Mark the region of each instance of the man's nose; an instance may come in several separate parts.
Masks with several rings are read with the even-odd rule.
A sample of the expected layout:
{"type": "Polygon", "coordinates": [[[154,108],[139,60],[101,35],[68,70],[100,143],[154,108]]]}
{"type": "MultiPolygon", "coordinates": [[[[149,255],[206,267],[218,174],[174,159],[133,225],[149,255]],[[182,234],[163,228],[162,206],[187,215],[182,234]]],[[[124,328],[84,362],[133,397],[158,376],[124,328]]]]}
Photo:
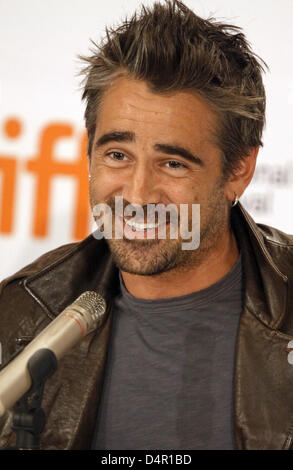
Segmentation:
{"type": "Polygon", "coordinates": [[[127,179],[124,184],[123,194],[123,198],[133,204],[137,204],[142,206],[149,203],[153,203],[157,199],[159,195],[157,190],[156,177],[153,170],[146,164],[137,164],[133,169],[132,173],[127,179]]]}

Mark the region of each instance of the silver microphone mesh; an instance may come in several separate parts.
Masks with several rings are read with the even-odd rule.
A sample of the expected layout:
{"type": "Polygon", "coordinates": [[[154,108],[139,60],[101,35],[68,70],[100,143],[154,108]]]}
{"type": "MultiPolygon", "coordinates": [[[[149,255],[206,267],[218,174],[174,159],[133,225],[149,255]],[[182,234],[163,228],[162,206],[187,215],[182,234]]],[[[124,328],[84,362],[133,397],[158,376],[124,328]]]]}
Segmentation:
{"type": "Polygon", "coordinates": [[[85,310],[89,312],[95,324],[96,329],[97,328],[101,327],[102,323],[103,323],[106,310],[106,303],[104,298],[98,293],[94,291],[86,291],[79,296],[74,302],[74,305],[77,305],[81,307],[85,310]]]}

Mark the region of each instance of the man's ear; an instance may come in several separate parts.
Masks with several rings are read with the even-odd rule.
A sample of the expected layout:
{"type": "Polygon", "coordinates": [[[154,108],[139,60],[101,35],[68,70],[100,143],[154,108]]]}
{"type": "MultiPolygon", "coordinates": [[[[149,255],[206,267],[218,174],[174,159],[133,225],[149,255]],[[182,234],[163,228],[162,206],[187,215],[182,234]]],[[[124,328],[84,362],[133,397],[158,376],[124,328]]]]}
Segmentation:
{"type": "Polygon", "coordinates": [[[228,178],[226,185],[226,196],[229,201],[234,201],[237,194],[238,198],[244,193],[246,188],[249,184],[254,174],[259,147],[254,147],[247,156],[243,157],[240,162],[237,168],[228,178]]]}

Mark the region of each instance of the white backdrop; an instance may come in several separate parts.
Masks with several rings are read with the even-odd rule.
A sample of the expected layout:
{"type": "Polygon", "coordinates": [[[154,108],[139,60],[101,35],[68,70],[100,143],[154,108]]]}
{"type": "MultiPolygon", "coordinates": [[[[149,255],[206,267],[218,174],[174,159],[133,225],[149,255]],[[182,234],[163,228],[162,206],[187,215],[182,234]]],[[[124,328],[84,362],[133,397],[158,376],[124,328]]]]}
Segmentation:
{"type": "MultiPolygon", "coordinates": [[[[0,278],[8,276],[46,251],[62,244],[70,242],[90,232],[91,224],[77,228],[78,214],[76,210],[77,178],[69,174],[63,174],[71,163],[75,169],[84,130],[83,116],[84,105],[81,101],[78,54],[88,54],[90,39],[97,40],[104,34],[105,25],[116,24],[141,4],[136,0],[109,0],[102,2],[95,0],[0,0],[0,247],[1,253],[0,278]],[[40,152],[44,129],[52,125],[64,135],[55,140],[51,153],[62,166],[61,175],[56,168],[51,180],[48,204],[48,223],[45,227],[37,216],[36,199],[38,193],[38,209],[42,210],[45,199],[38,191],[45,188],[38,188],[38,180],[33,161],[40,152]]],[[[242,27],[255,52],[263,58],[270,68],[264,79],[267,92],[267,125],[264,137],[264,148],[260,150],[257,170],[253,181],[241,201],[258,222],[274,225],[282,230],[293,233],[293,221],[291,215],[293,180],[293,166],[291,146],[293,99],[293,63],[292,56],[293,42],[291,33],[293,6],[293,0],[255,0],[249,3],[242,0],[185,0],[186,5],[205,18],[211,15],[242,27]]],[[[49,145],[47,139],[46,148],[48,153],[49,145]]],[[[47,171],[43,162],[43,172],[47,171]]],[[[143,4],[154,3],[149,0],[143,4]]]]}

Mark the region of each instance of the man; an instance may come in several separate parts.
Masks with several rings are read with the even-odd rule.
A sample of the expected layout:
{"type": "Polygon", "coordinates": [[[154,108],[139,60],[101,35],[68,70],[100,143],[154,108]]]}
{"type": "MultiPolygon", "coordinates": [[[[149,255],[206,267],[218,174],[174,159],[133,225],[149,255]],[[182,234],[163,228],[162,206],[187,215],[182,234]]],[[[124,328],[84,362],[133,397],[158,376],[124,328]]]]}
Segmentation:
{"type": "MultiPolygon", "coordinates": [[[[107,39],[87,59],[83,97],[87,103],[85,115],[89,146],[90,200],[94,215],[98,222],[96,209],[101,204],[111,209],[111,215],[103,223],[115,222],[124,236],[102,238],[92,235],[80,243],[63,246],[45,255],[2,283],[0,302],[1,314],[1,341],[6,359],[15,352],[17,345],[27,343],[81,293],[87,290],[103,291],[108,305],[106,321],[101,329],[89,335],[60,361],[57,372],[47,381],[43,403],[48,423],[40,441],[43,449],[288,449],[292,440],[293,390],[293,370],[288,361],[288,343],[293,337],[292,313],[292,237],[270,227],[257,226],[238,201],[252,179],[265,121],[265,95],[261,75],[263,68],[261,61],[254,55],[239,28],[201,19],[180,2],[174,0],[154,4],[152,8],[145,8],[115,30],[107,30],[107,39]],[[173,239],[174,220],[170,218],[150,225],[146,209],[157,204],[178,208],[179,222],[183,217],[179,210],[183,204],[188,207],[185,229],[197,232],[192,207],[200,207],[200,243],[193,249],[183,249],[183,232],[173,239]],[[140,218],[134,220],[129,215],[117,216],[116,197],[122,198],[124,208],[141,208],[140,218]],[[166,238],[157,236],[164,227],[166,238]]],[[[2,446],[13,441],[10,410],[2,419],[2,446]]]]}

